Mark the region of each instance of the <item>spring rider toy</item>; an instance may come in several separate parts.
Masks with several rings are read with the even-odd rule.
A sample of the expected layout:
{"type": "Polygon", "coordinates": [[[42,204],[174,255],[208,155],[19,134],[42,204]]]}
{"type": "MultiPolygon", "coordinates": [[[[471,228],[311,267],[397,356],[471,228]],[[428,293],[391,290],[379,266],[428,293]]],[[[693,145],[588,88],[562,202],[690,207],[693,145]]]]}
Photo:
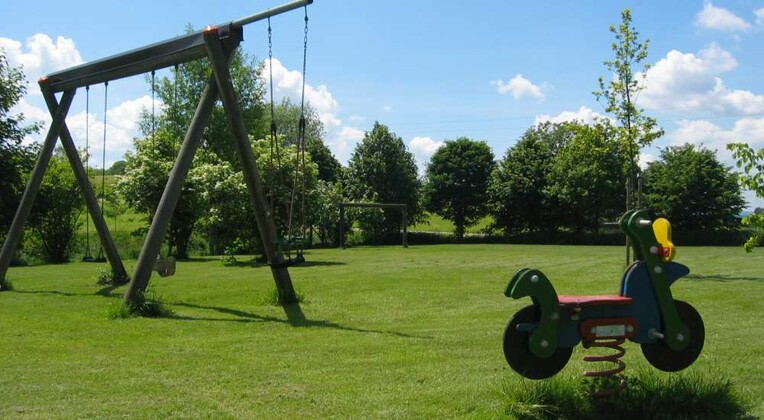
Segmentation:
{"type": "MultiPolygon", "coordinates": [[[[673,261],[675,249],[671,241],[671,228],[668,220],[660,218],[653,221],[647,210],[632,210],[622,216],[618,226],[629,237],[634,249],[635,261],[626,269],[621,281],[620,293],[616,295],[590,295],[580,296],[558,295],[548,278],[538,269],[522,269],[515,274],[506,288],[505,295],[515,299],[530,297],[534,303],[518,311],[508,323],[503,336],[503,353],[511,368],[524,377],[531,379],[546,379],[558,373],[569,361],[573,348],[580,343],[585,347],[603,347],[615,350],[615,354],[586,356],[584,361],[613,363],[613,369],[583,372],[585,376],[598,377],[617,375],[626,368],[621,358],[626,350],[621,346],[627,339],[639,344],[646,360],[657,369],[670,372],[679,371],[691,365],[698,357],[703,347],[705,334],[702,318],[690,304],[673,298],[670,287],[675,281],[689,273],[689,268],[673,261]]],[[[615,391],[626,386],[623,378],[615,391]]]]}

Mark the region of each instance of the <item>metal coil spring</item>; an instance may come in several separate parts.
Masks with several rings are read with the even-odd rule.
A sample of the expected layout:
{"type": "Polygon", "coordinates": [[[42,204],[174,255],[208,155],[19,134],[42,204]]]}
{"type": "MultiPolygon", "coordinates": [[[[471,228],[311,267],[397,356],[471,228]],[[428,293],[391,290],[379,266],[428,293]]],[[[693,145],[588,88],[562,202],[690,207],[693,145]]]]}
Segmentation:
{"type": "MultiPolygon", "coordinates": [[[[608,338],[598,340],[588,343],[587,347],[596,347],[613,349],[616,353],[604,355],[590,355],[583,358],[584,362],[608,362],[614,364],[615,368],[604,370],[587,370],[582,374],[586,377],[598,378],[609,377],[614,377],[625,370],[626,366],[625,362],[619,359],[625,355],[626,351],[621,345],[625,342],[625,338],[608,338]]],[[[621,377],[619,382],[615,387],[592,392],[589,394],[596,397],[611,395],[622,391],[626,386],[626,382],[625,378],[621,377]]]]}

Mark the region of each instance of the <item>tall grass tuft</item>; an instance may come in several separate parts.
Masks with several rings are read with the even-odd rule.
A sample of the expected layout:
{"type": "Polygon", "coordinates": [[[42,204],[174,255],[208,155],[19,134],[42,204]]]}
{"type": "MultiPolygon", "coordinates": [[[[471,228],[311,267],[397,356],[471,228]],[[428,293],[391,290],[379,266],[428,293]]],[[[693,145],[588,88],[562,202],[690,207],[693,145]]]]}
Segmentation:
{"type": "Polygon", "coordinates": [[[560,377],[539,381],[522,380],[518,385],[505,382],[503,389],[505,414],[522,419],[595,419],[615,417],[649,419],[738,419],[753,418],[748,412],[751,408],[751,403],[735,389],[731,381],[718,375],[696,373],[664,374],[645,369],[626,377],[628,385],[624,391],[607,397],[592,397],[589,393],[591,386],[584,378],[570,377],[560,377]]]}
{"type": "Polygon", "coordinates": [[[123,319],[137,316],[154,318],[165,317],[169,317],[173,315],[172,311],[158,296],[151,292],[139,294],[134,301],[128,302],[118,302],[110,308],[109,317],[113,319],[123,319]]]}
{"type": "Polygon", "coordinates": [[[9,279],[5,278],[0,278],[0,292],[7,291],[12,291],[13,289],[13,285],[11,281],[9,279]]]}
{"type": "Polygon", "coordinates": [[[280,306],[299,304],[306,302],[306,298],[303,294],[298,291],[295,292],[296,301],[292,301],[284,298],[280,293],[276,287],[272,287],[263,296],[261,303],[265,305],[280,306]]]}

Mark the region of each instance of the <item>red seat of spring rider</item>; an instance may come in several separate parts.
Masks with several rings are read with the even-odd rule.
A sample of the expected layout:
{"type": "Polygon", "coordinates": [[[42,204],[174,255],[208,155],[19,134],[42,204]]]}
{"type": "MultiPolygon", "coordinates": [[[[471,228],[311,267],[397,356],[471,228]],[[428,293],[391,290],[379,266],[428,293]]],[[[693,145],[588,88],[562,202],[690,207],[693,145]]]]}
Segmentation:
{"type": "Polygon", "coordinates": [[[624,305],[629,304],[633,301],[631,297],[616,295],[583,295],[579,296],[567,295],[558,295],[558,301],[560,306],[567,307],[601,306],[604,305],[624,305]]]}

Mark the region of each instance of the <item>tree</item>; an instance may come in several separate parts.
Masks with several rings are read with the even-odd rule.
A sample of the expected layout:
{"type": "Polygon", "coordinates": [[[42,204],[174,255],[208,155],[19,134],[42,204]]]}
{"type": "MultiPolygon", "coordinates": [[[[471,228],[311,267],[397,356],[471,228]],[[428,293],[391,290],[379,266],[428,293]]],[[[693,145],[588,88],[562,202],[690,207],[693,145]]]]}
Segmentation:
{"type": "Polygon", "coordinates": [[[609,29],[616,39],[611,48],[615,55],[614,59],[603,62],[612,76],[608,83],[603,76],[598,77],[599,89],[593,93],[598,101],[604,104],[606,112],[612,113],[619,124],[617,135],[623,148],[631,184],[635,186],[638,170],[638,162],[640,147],[650,145],[656,139],[663,135],[663,129],[659,127],[655,119],[644,114],[644,110],[636,106],[636,99],[639,92],[645,88],[644,82],[649,65],[642,63],[647,59],[649,39],[640,43],[639,33],[632,24],[632,16],[629,8],[621,12],[621,23],[618,27],[611,25],[609,29]],[[643,65],[642,69],[635,72],[635,67],[643,65]]]}
{"type": "MultiPolygon", "coordinates": [[[[181,64],[169,76],[156,80],[156,97],[164,105],[154,120],[157,131],[163,130],[170,133],[175,142],[171,150],[176,153],[180,146],[203,91],[209,79],[211,66],[207,58],[181,64]]],[[[264,138],[268,131],[268,122],[265,118],[264,87],[262,76],[262,63],[258,63],[254,57],[236,49],[231,61],[230,70],[243,118],[251,136],[255,138],[264,138]]],[[[215,160],[215,157],[229,162],[237,168],[239,164],[223,104],[219,102],[214,107],[202,139],[203,160],[215,160]]],[[[141,125],[144,136],[149,137],[152,132],[152,116],[148,109],[143,115],[141,125]]],[[[191,26],[185,29],[188,34],[194,31],[191,26]]],[[[151,76],[146,78],[151,83],[151,76]]]]}
{"type": "Polygon", "coordinates": [[[668,218],[675,227],[691,230],[709,230],[734,228],[738,222],[738,217],[744,205],[741,189],[736,175],[728,167],[717,160],[715,152],[702,147],[697,148],[689,143],[682,146],[664,148],[659,161],[650,163],[644,174],[645,199],[648,206],[657,213],[668,218]]]}
{"type": "Polygon", "coordinates": [[[545,194],[549,175],[555,157],[559,151],[576,134],[571,123],[554,124],[547,122],[528,129],[513,147],[508,149],[504,157],[498,164],[492,175],[488,191],[489,213],[494,217],[494,226],[508,233],[528,230],[532,231],[548,229],[555,229],[559,225],[558,206],[553,199],[545,194]]]}
{"type": "MultiPolygon", "coordinates": [[[[402,139],[390,131],[388,127],[376,121],[371,131],[365,133],[363,140],[356,147],[351,156],[346,183],[346,196],[351,200],[359,201],[407,204],[409,223],[413,224],[422,217],[419,201],[421,182],[417,176],[417,168],[413,154],[408,151],[402,139]]],[[[400,227],[400,216],[395,209],[384,209],[384,221],[378,225],[362,224],[364,231],[372,235],[377,235],[397,231],[400,227]]]]}
{"type": "MultiPolygon", "coordinates": [[[[737,160],[736,166],[744,171],[740,176],[740,181],[744,187],[754,192],[757,197],[764,198],[764,148],[761,148],[757,151],[747,144],[741,143],[730,144],[726,147],[733,152],[733,157],[737,160]]],[[[743,218],[742,224],[751,228],[752,233],[744,245],[745,252],[752,252],[755,247],[759,245],[764,235],[764,210],[757,207],[753,213],[743,218]]]]}
{"type": "Polygon", "coordinates": [[[79,219],[83,206],[80,190],[69,163],[62,151],[58,150],[51,160],[45,175],[30,215],[29,225],[40,245],[39,251],[44,261],[52,263],[62,263],[68,261],[74,244],[75,234],[79,225],[79,219]]]}
{"type": "Polygon", "coordinates": [[[578,231],[593,230],[596,234],[603,219],[615,220],[622,212],[619,207],[624,200],[622,181],[624,177],[623,158],[619,145],[614,135],[614,127],[605,120],[595,125],[569,124],[575,135],[556,155],[549,173],[548,182],[545,192],[558,203],[562,212],[562,222],[578,231]]]}
{"type": "Polygon", "coordinates": [[[458,241],[462,239],[466,228],[474,225],[481,217],[485,216],[487,209],[487,190],[491,175],[495,166],[494,155],[490,147],[484,142],[475,141],[464,137],[453,140],[448,140],[433,155],[427,167],[426,183],[424,192],[427,210],[453,222],[455,226],[455,235],[458,241]]]}
{"type": "MultiPolygon", "coordinates": [[[[127,204],[138,212],[146,214],[148,225],[152,221],[171,171],[173,164],[174,137],[168,131],[160,130],[152,137],[134,140],[134,151],[125,154],[125,174],[119,177],[117,188],[127,204]]],[[[189,244],[193,228],[204,208],[198,195],[199,169],[192,168],[185,182],[167,231],[168,252],[178,258],[188,258],[189,244]]]]}
{"type": "MultiPolygon", "coordinates": [[[[318,165],[318,179],[331,182],[338,182],[342,176],[342,166],[322,140],[325,133],[323,125],[317,112],[307,102],[304,112],[306,122],[305,135],[305,144],[306,150],[310,155],[312,161],[318,165]]],[[[285,137],[287,144],[296,144],[299,131],[299,123],[301,112],[300,106],[294,103],[288,98],[284,98],[281,103],[275,106],[274,113],[277,126],[277,132],[285,137]]]]}
{"type": "MultiPolygon", "coordinates": [[[[136,210],[147,214],[149,223],[153,218],[174,161],[203,91],[209,79],[210,65],[206,58],[179,65],[169,76],[155,81],[156,97],[164,104],[157,114],[144,109],[140,123],[144,138],[135,140],[135,151],[126,156],[125,175],[121,177],[119,187],[127,203],[136,210]]],[[[193,229],[204,211],[204,201],[200,194],[203,174],[199,168],[203,164],[218,165],[224,161],[238,172],[240,166],[224,107],[218,102],[213,109],[208,125],[203,134],[201,148],[195,159],[168,227],[166,239],[171,253],[180,258],[187,258],[193,229]]],[[[263,102],[264,90],[261,78],[262,65],[257,64],[254,58],[237,49],[232,58],[230,69],[243,117],[251,136],[257,138],[264,137],[267,131],[263,102]]],[[[149,76],[147,81],[152,82],[153,78],[149,76]]]]}
{"type": "Polygon", "coordinates": [[[24,178],[31,170],[34,164],[35,151],[33,147],[23,146],[22,141],[26,135],[38,132],[41,127],[37,124],[24,125],[24,114],[10,114],[11,109],[16,105],[26,92],[26,85],[22,69],[10,67],[3,49],[0,49],[0,169],[0,211],[0,239],[2,239],[9,228],[16,211],[22,194],[25,187],[24,178]]]}

